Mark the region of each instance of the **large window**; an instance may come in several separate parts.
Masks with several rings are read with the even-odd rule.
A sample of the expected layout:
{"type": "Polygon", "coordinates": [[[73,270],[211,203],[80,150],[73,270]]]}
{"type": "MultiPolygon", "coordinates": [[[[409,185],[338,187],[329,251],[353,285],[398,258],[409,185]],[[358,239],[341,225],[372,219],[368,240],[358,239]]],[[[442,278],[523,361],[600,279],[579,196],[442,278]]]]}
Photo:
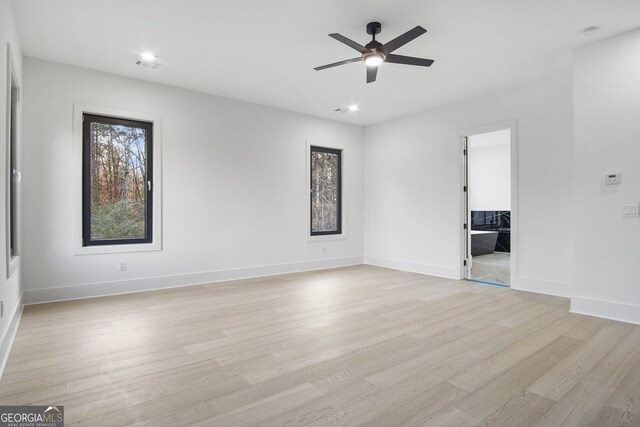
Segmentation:
{"type": "Polygon", "coordinates": [[[311,202],[311,235],[329,235],[342,233],[342,213],[341,150],[312,146],[310,164],[311,202]]]}
{"type": "Polygon", "coordinates": [[[152,243],[153,193],[153,135],[151,123],[124,119],[83,114],[83,212],[82,216],[83,246],[152,243]]]}

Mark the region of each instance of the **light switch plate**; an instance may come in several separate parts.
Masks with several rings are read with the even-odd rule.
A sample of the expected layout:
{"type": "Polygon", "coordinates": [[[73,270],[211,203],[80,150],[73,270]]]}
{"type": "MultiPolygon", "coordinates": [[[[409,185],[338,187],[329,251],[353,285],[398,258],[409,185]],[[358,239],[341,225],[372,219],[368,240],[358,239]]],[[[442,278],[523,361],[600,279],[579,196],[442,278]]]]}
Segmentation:
{"type": "Polygon", "coordinates": [[[638,217],[639,215],[640,205],[636,204],[631,204],[627,205],[624,205],[623,212],[624,212],[623,216],[628,217],[638,217]]]}

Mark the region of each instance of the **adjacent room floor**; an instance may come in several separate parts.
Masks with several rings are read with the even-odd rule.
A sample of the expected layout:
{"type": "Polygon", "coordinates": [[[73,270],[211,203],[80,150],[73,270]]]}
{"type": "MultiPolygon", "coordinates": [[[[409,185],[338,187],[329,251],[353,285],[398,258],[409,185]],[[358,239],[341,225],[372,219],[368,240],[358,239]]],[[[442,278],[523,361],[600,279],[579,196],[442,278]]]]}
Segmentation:
{"type": "Polygon", "coordinates": [[[491,254],[479,256],[474,256],[472,260],[472,278],[476,280],[505,285],[510,285],[510,253],[499,252],[495,252],[491,254]]]}
{"type": "Polygon", "coordinates": [[[67,425],[261,425],[306,424],[329,425],[434,425],[577,426],[636,425],[640,424],[640,326],[568,313],[568,300],[468,282],[450,280],[367,266],[354,267],[26,307],[0,388],[0,404],[64,404],[67,425]]]}

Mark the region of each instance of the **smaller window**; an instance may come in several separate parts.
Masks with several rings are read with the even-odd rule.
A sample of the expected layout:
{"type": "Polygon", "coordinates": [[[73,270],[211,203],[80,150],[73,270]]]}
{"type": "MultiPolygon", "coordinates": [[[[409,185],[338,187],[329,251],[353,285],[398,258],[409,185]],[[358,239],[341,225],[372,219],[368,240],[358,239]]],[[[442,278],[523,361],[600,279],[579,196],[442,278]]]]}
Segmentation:
{"type": "Polygon", "coordinates": [[[341,150],[311,146],[310,168],[311,198],[310,202],[311,212],[311,228],[310,232],[311,236],[342,234],[342,174],[341,150]]]}
{"type": "Polygon", "coordinates": [[[8,222],[9,234],[8,238],[10,258],[17,257],[18,253],[17,245],[18,239],[17,214],[17,186],[20,179],[20,175],[17,164],[17,132],[18,126],[17,122],[18,100],[18,83],[11,67],[10,78],[10,94],[9,92],[10,103],[8,125],[9,142],[8,145],[8,174],[7,178],[9,195],[8,196],[8,222]]]}
{"type": "Polygon", "coordinates": [[[89,114],[83,114],[83,246],[152,243],[152,225],[153,214],[152,203],[153,189],[153,135],[151,123],[89,114]]]}

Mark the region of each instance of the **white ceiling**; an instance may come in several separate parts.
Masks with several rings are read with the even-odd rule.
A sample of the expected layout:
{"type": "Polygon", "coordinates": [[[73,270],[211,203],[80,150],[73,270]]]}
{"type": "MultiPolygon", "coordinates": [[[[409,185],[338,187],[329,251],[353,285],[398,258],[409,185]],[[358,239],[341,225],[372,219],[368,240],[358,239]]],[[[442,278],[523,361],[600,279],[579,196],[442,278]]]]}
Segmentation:
{"type": "Polygon", "coordinates": [[[569,52],[572,47],[640,26],[640,0],[222,0],[13,0],[25,56],[99,70],[333,119],[366,125],[422,111],[435,106],[520,84],[569,65],[569,52]],[[383,63],[375,83],[365,84],[365,64],[357,63],[317,72],[312,67],[358,56],[357,52],[328,37],[329,33],[337,32],[362,44],[370,40],[365,31],[365,23],[376,20],[384,25],[378,39],[384,43],[418,24],[429,31],[395,53],[436,59],[430,69],[383,63]],[[143,50],[155,52],[163,66],[158,71],[136,66],[135,59],[143,50]],[[590,37],[581,36],[581,29],[592,25],[602,26],[602,31],[590,37]],[[336,113],[335,108],[345,108],[352,103],[360,104],[361,111],[353,113],[336,113]]]}

